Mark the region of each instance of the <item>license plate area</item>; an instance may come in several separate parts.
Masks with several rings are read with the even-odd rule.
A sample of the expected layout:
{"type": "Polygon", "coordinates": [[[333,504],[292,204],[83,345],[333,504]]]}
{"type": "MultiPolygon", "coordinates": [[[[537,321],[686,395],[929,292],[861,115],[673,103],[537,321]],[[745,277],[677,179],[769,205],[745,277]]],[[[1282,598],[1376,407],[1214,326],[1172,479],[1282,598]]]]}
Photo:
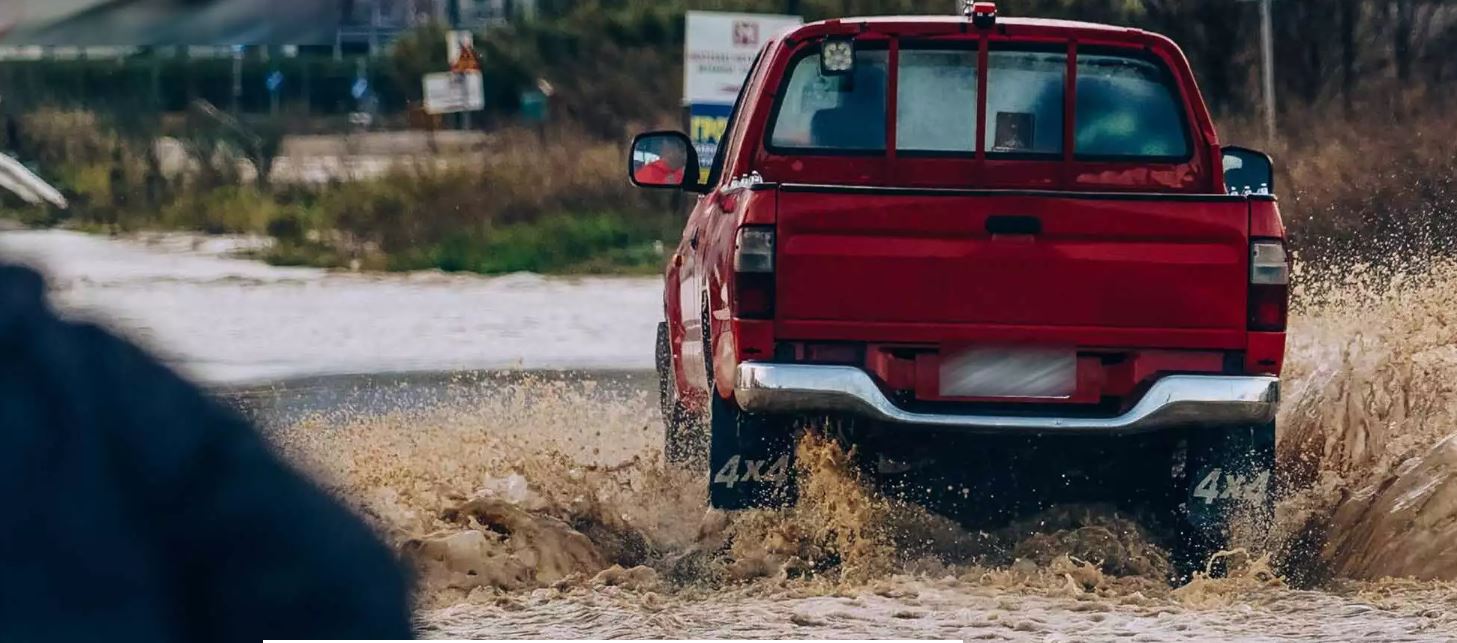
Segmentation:
{"type": "Polygon", "coordinates": [[[925,399],[1061,401],[1073,401],[1079,391],[1079,361],[1076,349],[1059,347],[1026,347],[979,346],[942,351],[938,354],[925,356],[927,363],[918,363],[918,397],[925,399]]]}

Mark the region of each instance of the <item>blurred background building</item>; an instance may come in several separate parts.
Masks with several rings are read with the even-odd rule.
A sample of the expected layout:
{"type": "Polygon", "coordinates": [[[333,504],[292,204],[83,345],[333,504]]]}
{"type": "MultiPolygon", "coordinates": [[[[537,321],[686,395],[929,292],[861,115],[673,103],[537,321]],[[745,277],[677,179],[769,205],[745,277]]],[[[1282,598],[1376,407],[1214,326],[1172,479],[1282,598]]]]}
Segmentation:
{"type": "Polygon", "coordinates": [[[528,20],[536,16],[536,0],[341,0],[341,23],[337,32],[339,46],[367,44],[372,51],[389,42],[401,32],[426,24],[445,24],[461,29],[476,29],[508,23],[514,20],[528,20]]]}
{"type": "Polygon", "coordinates": [[[330,45],[382,47],[400,33],[423,24],[435,23],[470,29],[528,19],[536,14],[536,0],[135,0],[5,0],[0,3],[0,31],[9,30],[0,37],[0,44],[9,46],[74,47],[140,47],[164,45],[330,45]]]}

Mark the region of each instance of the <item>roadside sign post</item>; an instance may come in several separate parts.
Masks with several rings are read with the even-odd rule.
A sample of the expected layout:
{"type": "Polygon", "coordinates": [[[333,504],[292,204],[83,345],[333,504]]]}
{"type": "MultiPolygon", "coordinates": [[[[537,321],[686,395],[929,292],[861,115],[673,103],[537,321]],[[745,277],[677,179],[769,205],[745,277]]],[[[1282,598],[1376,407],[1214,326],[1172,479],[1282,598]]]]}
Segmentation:
{"type": "Polygon", "coordinates": [[[803,21],[800,16],[690,11],[686,14],[684,65],[684,99],[686,125],[700,160],[700,174],[706,179],[720,140],[725,133],[733,105],[763,43],[779,32],[799,26],[803,21]]]}
{"type": "Polygon", "coordinates": [[[470,50],[474,56],[474,36],[473,32],[464,30],[454,30],[447,32],[447,59],[449,64],[454,68],[459,61],[464,51],[470,50]]]}
{"type": "Polygon", "coordinates": [[[465,113],[484,109],[483,81],[479,71],[458,73],[447,72],[427,74],[423,81],[425,108],[428,113],[438,115],[442,114],[465,113]]]}
{"type": "Polygon", "coordinates": [[[521,116],[528,123],[532,124],[538,135],[539,140],[545,141],[546,135],[546,123],[548,119],[549,101],[548,95],[539,89],[534,88],[523,91],[520,96],[521,116]]]}
{"type": "Polygon", "coordinates": [[[281,90],[283,86],[285,78],[281,71],[275,70],[266,78],[266,87],[270,95],[270,113],[275,115],[279,112],[281,90]]]}
{"type": "Polygon", "coordinates": [[[480,62],[473,45],[473,35],[467,31],[452,31],[447,39],[448,55],[452,61],[450,72],[428,74],[423,78],[425,111],[433,115],[460,113],[460,129],[471,129],[470,113],[484,109],[484,88],[480,62]]]}
{"type": "Polygon", "coordinates": [[[367,128],[373,122],[373,106],[372,95],[368,78],[367,61],[364,57],[356,60],[356,76],[355,81],[351,87],[351,94],[356,102],[356,110],[351,116],[351,122],[362,128],[367,128]]]}

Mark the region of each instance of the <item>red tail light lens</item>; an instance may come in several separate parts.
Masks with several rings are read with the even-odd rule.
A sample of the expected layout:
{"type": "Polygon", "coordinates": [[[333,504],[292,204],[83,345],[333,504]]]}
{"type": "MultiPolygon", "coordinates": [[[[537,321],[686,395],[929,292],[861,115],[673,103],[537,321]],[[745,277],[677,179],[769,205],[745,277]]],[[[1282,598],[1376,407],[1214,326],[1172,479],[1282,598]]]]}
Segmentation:
{"type": "Polygon", "coordinates": [[[1251,265],[1248,310],[1250,331],[1282,332],[1286,329],[1288,321],[1290,266],[1289,258],[1282,240],[1256,241],[1251,244],[1251,265]]]}
{"type": "Polygon", "coordinates": [[[770,273],[738,273],[736,277],[736,292],[737,314],[740,318],[749,319],[767,319],[772,318],[774,311],[774,275],[770,273]]]}
{"type": "Polygon", "coordinates": [[[734,256],[736,313],[740,318],[753,319],[767,319],[773,317],[775,294],[775,233],[772,226],[745,226],[738,231],[734,256]]]}

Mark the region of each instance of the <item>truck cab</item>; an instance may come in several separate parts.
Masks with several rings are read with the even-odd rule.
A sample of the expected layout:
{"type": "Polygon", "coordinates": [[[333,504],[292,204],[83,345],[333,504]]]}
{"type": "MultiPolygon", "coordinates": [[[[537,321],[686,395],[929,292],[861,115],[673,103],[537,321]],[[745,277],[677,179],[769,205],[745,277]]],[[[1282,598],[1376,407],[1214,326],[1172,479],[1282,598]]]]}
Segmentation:
{"type": "Polygon", "coordinates": [[[657,347],[669,461],[690,462],[707,447],[706,473],[713,505],[731,509],[792,501],[795,431],[832,421],[847,421],[890,444],[982,443],[1098,444],[1131,462],[1155,462],[1179,498],[1169,506],[1206,547],[1221,541],[1236,502],[1268,503],[1279,380],[1284,353],[1290,267],[1269,157],[1252,150],[1222,145],[1186,59],[1172,40],[1142,30],[1075,22],[999,17],[990,3],[978,3],[963,16],[878,17],[832,20],[803,25],[766,43],[741,92],[715,159],[699,159],[683,134],[657,131],[636,138],[629,172],[634,184],[695,192],[699,198],[665,270],[665,314],[657,347]],[[681,181],[659,179],[646,160],[682,161],[681,181]]]}

